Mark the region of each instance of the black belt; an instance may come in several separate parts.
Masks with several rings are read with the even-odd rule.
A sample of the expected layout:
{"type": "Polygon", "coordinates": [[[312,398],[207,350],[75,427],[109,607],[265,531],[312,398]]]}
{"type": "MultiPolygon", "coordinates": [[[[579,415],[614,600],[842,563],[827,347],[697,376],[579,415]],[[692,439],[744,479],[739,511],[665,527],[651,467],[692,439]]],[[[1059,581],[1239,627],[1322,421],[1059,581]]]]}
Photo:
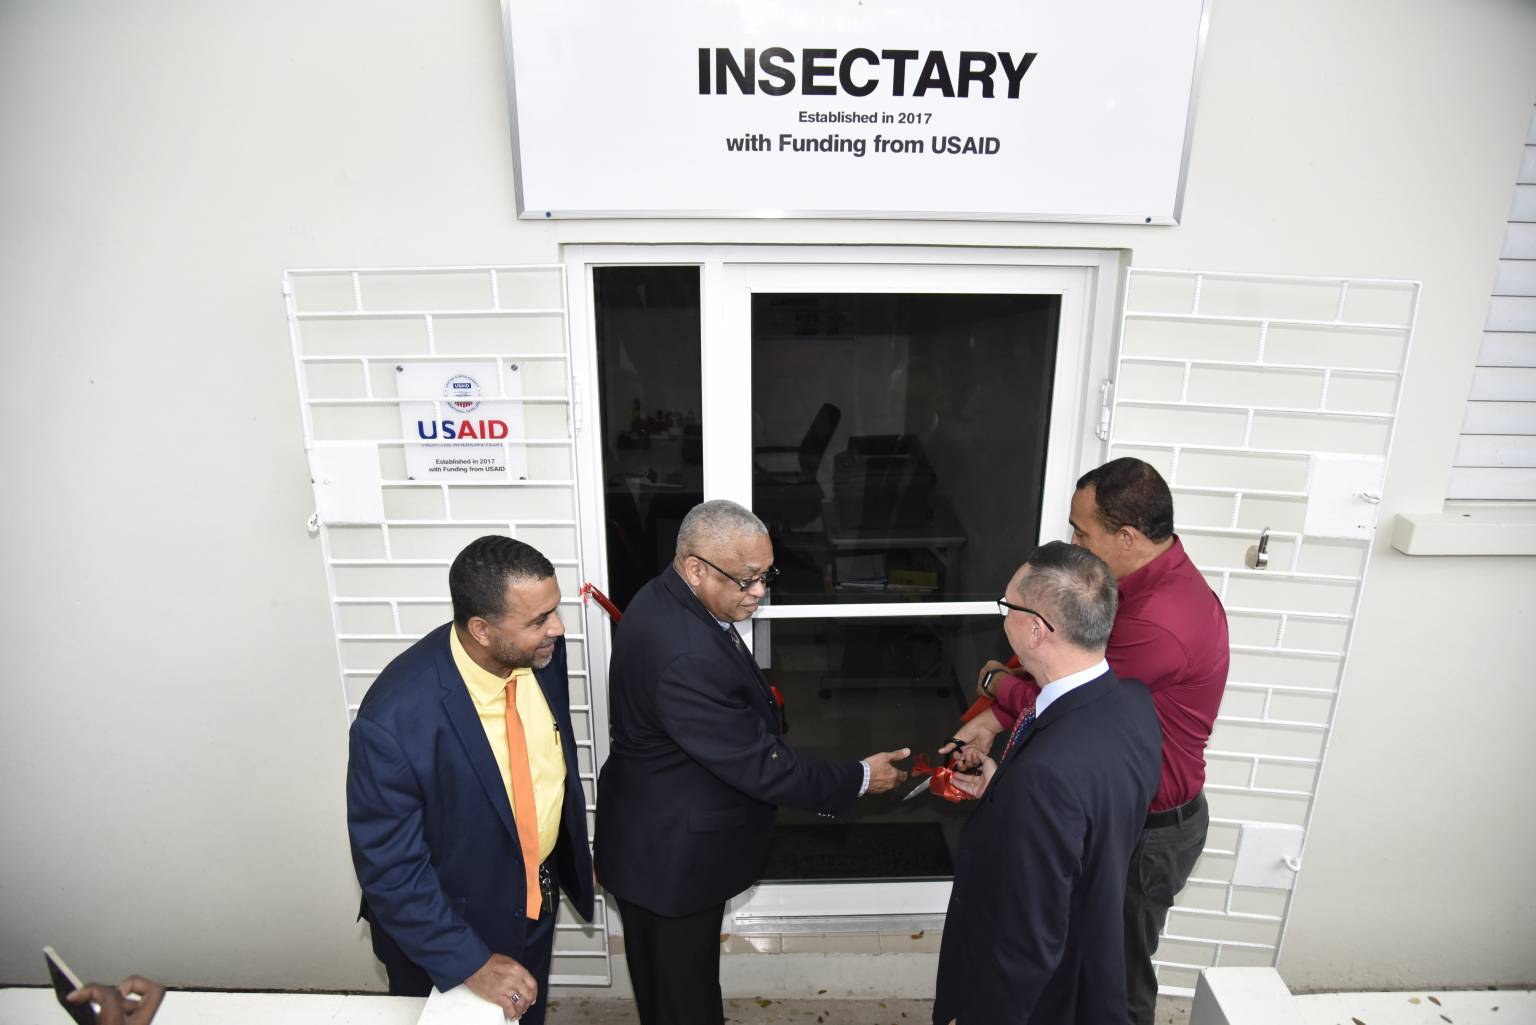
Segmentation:
{"type": "Polygon", "coordinates": [[[1145,822],[1144,829],[1152,829],[1178,825],[1191,818],[1205,806],[1204,797],[1202,792],[1182,806],[1162,811],[1149,813],[1145,822]]]}

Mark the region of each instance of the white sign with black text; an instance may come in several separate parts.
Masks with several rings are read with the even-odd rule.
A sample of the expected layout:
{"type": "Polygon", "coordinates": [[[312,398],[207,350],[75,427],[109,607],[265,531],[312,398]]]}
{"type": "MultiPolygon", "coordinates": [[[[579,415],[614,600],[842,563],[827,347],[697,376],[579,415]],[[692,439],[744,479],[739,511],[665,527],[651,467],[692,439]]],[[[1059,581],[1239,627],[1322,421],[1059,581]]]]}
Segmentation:
{"type": "Polygon", "coordinates": [[[503,0],[521,216],[864,216],[1176,223],[1179,216],[1205,0],[978,0],[960,6],[915,0],[653,0],[639,5],[593,0],[503,0]]]}

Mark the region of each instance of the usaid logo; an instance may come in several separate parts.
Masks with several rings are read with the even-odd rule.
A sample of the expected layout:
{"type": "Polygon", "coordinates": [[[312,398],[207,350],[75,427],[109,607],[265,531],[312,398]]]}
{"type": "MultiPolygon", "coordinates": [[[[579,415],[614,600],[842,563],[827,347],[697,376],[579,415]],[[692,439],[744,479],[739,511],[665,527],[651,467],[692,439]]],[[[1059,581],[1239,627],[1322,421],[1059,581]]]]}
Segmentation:
{"type": "MultiPolygon", "coordinates": [[[[506,440],[509,434],[509,425],[503,419],[483,419],[477,420],[447,418],[433,421],[416,420],[417,437],[424,441],[447,440],[506,440]]],[[[457,374],[447,379],[444,386],[444,398],[453,413],[463,416],[477,409],[481,404],[481,389],[476,379],[466,374],[457,374]]]]}
{"type": "Polygon", "coordinates": [[[450,400],[450,406],[459,413],[469,413],[479,406],[480,386],[475,379],[467,375],[460,374],[449,378],[445,385],[444,397],[450,400]]]}

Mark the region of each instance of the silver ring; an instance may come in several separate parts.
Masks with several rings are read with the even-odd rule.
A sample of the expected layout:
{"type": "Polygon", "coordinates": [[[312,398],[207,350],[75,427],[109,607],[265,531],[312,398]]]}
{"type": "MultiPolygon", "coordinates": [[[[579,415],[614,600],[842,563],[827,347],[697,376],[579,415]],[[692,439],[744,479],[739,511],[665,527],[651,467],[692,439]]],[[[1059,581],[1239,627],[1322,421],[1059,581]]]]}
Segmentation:
{"type": "Polygon", "coordinates": [[[511,996],[511,1000],[515,1003],[521,1003],[522,999],[519,993],[514,992],[511,996]]]}

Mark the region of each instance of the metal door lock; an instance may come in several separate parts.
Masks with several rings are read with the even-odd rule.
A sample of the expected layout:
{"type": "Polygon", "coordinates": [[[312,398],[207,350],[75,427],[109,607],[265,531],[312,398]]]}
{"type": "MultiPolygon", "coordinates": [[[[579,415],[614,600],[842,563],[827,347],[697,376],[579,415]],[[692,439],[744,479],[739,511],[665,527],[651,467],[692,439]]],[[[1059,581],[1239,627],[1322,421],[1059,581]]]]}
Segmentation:
{"type": "Polygon", "coordinates": [[[1250,569],[1259,570],[1267,568],[1269,561],[1267,547],[1269,540],[1269,528],[1267,527],[1262,530],[1258,544],[1248,548],[1245,557],[1246,564],[1250,569]]]}

